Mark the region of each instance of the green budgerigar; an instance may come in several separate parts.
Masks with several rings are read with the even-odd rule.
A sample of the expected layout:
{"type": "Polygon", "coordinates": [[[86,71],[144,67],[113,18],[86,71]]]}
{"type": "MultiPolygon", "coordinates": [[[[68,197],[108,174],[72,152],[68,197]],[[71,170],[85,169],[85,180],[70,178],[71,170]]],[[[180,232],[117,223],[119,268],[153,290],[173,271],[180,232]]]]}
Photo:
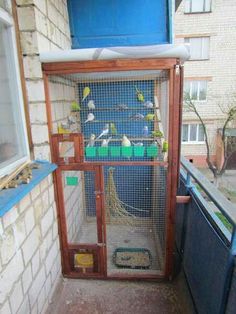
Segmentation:
{"type": "Polygon", "coordinates": [[[162,152],[164,152],[164,153],[168,151],[168,142],[166,141],[164,141],[162,147],[162,152]]]}
{"type": "Polygon", "coordinates": [[[87,98],[91,91],[89,87],[87,85],[83,90],[83,95],[82,102],[87,98]]]}
{"type": "Polygon", "coordinates": [[[148,114],[145,116],[145,120],[148,121],[153,121],[155,117],[155,114],[148,114]]]}
{"type": "Polygon", "coordinates": [[[163,133],[161,131],[157,130],[153,131],[152,132],[152,136],[155,137],[162,138],[163,137],[163,133]]]}
{"type": "Polygon", "coordinates": [[[71,103],[71,111],[74,112],[80,111],[80,105],[75,101],[71,103]]]}
{"type": "Polygon", "coordinates": [[[138,101],[143,102],[145,101],[145,99],[143,94],[135,85],[136,93],[138,101]]]}
{"type": "Polygon", "coordinates": [[[115,123],[110,123],[110,130],[112,135],[117,135],[117,129],[115,123]]]}

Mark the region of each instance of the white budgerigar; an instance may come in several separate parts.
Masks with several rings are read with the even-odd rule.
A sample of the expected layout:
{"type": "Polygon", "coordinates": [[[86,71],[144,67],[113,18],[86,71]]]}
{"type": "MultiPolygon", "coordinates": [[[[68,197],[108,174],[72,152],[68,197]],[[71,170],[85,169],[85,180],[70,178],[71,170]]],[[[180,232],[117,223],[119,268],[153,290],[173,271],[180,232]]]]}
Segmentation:
{"type": "Polygon", "coordinates": [[[95,118],[95,117],[93,113],[88,113],[87,118],[87,120],[83,123],[92,122],[95,118]]]}
{"type": "Polygon", "coordinates": [[[122,144],[121,142],[122,146],[126,147],[130,147],[131,146],[131,142],[130,141],[125,134],[124,136],[123,134],[122,140],[122,144]]]}
{"type": "Polygon", "coordinates": [[[88,104],[87,105],[88,109],[90,110],[94,110],[95,109],[95,105],[94,100],[89,100],[88,104]]]}
{"type": "Polygon", "coordinates": [[[109,132],[109,124],[105,124],[105,125],[101,133],[97,138],[98,139],[102,137],[103,136],[107,135],[109,132]]]}
{"type": "Polygon", "coordinates": [[[95,143],[96,134],[95,136],[95,134],[91,134],[89,141],[87,145],[87,147],[93,147],[95,143]]]}
{"type": "Polygon", "coordinates": [[[109,139],[103,139],[102,144],[101,142],[101,147],[108,147],[108,145],[110,141],[112,138],[112,137],[107,138],[109,139]]]}

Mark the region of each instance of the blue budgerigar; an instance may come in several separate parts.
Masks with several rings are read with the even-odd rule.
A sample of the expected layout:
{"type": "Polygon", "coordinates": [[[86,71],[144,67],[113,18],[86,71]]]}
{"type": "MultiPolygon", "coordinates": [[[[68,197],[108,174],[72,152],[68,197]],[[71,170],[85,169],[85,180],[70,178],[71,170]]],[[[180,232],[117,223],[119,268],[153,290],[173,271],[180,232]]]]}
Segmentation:
{"type": "Polygon", "coordinates": [[[147,125],[146,124],[143,128],[143,132],[142,132],[144,137],[148,137],[149,133],[149,130],[147,125]]]}

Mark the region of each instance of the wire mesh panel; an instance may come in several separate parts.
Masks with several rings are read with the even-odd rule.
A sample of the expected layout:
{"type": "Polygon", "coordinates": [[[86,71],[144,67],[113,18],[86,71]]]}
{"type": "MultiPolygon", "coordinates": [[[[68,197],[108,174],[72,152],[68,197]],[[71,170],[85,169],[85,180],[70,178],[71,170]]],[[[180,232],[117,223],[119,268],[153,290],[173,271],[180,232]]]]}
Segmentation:
{"type": "Polygon", "coordinates": [[[63,173],[64,195],[67,230],[68,242],[71,243],[97,243],[97,228],[96,211],[95,188],[95,176],[94,172],[86,171],[87,172],[79,171],[64,171],[63,173]]]}
{"type": "Polygon", "coordinates": [[[163,186],[166,180],[166,170],[164,167],[136,166],[129,167],[125,166],[119,166],[115,167],[105,167],[105,199],[107,239],[108,275],[119,274],[140,274],[144,273],[149,274],[160,274],[164,266],[164,253],[166,202],[166,194],[163,186]]]}

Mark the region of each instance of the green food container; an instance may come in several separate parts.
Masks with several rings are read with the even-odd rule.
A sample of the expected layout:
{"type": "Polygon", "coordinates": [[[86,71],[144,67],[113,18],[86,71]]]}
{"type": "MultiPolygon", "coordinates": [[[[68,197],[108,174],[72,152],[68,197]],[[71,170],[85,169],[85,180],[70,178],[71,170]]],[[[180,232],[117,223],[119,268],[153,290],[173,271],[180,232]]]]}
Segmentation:
{"type": "Polygon", "coordinates": [[[71,186],[77,186],[78,184],[78,177],[66,177],[66,185],[71,186]]]}
{"type": "Polygon", "coordinates": [[[96,157],[96,147],[86,147],[85,149],[86,157],[96,157]]]}
{"type": "Polygon", "coordinates": [[[110,149],[110,153],[111,157],[120,157],[121,153],[121,147],[117,146],[110,146],[109,149],[110,149]]]}
{"type": "Polygon", "coordinates": [[[134,156],[137,157],[143,157],[144,156],[145,148],[142,146],[136,146],[133,148],[134,152],[134,156]]]}
{"type": "Polygon", "coordinates": [[[104,157],[108,156],[108,147],[98,147],[98,156],[100,157],[104,157]]]}
{"type": "Polygon", "coordinates": [[[122,147],[122,156],[125,157],[131,157],[133,152],[133,147],[122,147]]]}
{"type": "Polygon", "coordinates": [[[149,157],[157,157],[158,153],[158,147],[156,146],[150,146],[146,148],[148,158],[149,157]]]}

